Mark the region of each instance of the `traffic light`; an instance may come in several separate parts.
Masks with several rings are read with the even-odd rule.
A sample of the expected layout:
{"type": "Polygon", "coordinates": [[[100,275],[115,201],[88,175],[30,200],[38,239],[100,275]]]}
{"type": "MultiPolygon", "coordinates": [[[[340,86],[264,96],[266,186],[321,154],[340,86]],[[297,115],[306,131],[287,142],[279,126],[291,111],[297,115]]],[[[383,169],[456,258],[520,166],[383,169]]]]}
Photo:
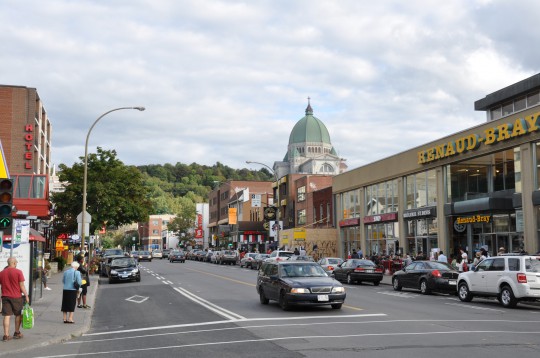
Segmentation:
{"type": "Polygon", "coordinates": [[[0,230],[1,230],[7,233],[11,233],[13,220],[12,212],[13,204],[13,181],[10,179],[2,178],[0,181],[0,230]]]}

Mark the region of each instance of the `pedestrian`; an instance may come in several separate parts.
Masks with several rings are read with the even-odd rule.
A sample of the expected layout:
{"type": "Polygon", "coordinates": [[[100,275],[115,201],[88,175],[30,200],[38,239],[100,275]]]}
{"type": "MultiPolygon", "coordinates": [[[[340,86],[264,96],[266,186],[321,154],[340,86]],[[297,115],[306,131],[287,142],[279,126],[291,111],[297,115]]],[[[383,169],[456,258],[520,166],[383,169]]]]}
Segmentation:
{"type": "Polygon", "coordinates": [[[300,247],[300,255],[302,256],[306,256],[306,251],[304,247],[300,247]]]}
{"type": "MultiPolygon", "coordinates": [[[[450,265],[455,269],[457,269],[457,258],[453,255],[455,254],[451,254],[450,257],[450,265]]],[[[458,258],[461,260],[461,257],[458,258]]]]}
{"type": "Polygon", "coordinates": [[[500,247],[498,252],[498,256],[502,256],[504,255],[506,251],[504,247],[500,247]]]}
{"type": "Polygon", "coordinates": [[[442,250],[441,250],[438,255],[437,261],[438,260],[440,262],[448,263],[448,259],[447,258],[444,254],[442,250]]]}
{"type": "Polygon", "coordinates": [[[87,267],[85,267],[84,256],[79,256],[78,260],[79,264],[79,268],[77,270],[80,272],[82,280],[81,290],[78,294],[78,303],[77,307],[86,309],[91,307],[86,303],[87,295],[87,289],[90,285],[90,281],[87,267]]]}
{"type": "Polygon", "coordinates": [[[76,260],[71,263],[71,268],[64,272],[62,281],[63,283],[63,292],[61,310],[63,314],[64,323],[74,323],[73,319],[73,315],[77,301],[78,288],[75,287],[75,283],[77,283],[79,288],[82,284],[82,279],[79,271],[77,271],[80,265],[76,260]]]}
{"type": "Polygon", "coordinates": [[[462,248],[461,247],[460,252],[462,260],[462,261],[467,262],[468,262],[468,255],[466,251],[462,248]]]}
{"type": "Polygon", "coordinates": [[[48,276],[47,278],[48,271],[47,267],[43,267],[42,270],[42,282],[45,290],[50,290],[52,289],[48,287],[47,282],[48,276]]]}
{"type": "Polygon", "coordinates": [[[294,255],[298,256],[299,254],[300,256],[300,252],[297,247],[294,249],[294,253],[293,251],[294,255]]]}
{"type": "Polygon", "coordinates": [[[29,298],[24,283],[25,279],[22,271],[16,267],[18,262],[15,257],[9,257],[7,261],[8,266],[0,272],[0,281],[2,304],[3,327],[4,329],[3,341],[8,341],[12,339],[20,339],[24,337],[20,330],[22,319],[23,302],[29,303],[29,298]],[[15,316],[14,331],[13,337],[9,336],[10,319],[13,314],[15,316]]]}
{"type": "Polygon", "coordinates": [[[358,253],[358,255],[361,260],[363,257],[363,252],[361,248],[357,251],[358,253]]]}
{"type": "Polygon", "coordinates": [[[352,252],[351,258],[355,259],[359,259],[360,258],[358,253],[355,248],[354,250],[353,248],[353,254],[352,252]]]}

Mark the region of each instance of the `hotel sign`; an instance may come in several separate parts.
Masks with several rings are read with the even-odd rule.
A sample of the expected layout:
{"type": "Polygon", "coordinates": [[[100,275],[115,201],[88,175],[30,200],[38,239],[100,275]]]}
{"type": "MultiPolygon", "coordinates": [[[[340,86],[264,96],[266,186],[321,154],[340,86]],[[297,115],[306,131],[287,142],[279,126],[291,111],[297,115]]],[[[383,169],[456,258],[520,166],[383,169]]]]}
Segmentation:
{"type": "Polygon", "coordinates": [[[540,130],[540,123],[538,122],[540,117],[540,111],[532,115],[517,119],[512,123],[505,123],[485,130],[482,135],[478,134],[472,134],[460,138],[454,141],[450,141],[418,152],[418,164],[426,164],[433,161],[450,157],[478,149],[482,145],[491,145],[531,133],[540,130]]]}

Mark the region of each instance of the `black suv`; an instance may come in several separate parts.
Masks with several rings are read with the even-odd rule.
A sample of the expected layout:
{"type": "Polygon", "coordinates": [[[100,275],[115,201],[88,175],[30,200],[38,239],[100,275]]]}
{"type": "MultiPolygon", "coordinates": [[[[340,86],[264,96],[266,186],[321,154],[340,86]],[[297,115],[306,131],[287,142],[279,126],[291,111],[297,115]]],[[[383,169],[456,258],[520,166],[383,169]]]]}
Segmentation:
{"type": "Polygon", "coordinates": [[[340,309],[346,297],[345,289],[342,284],[333,278],[329,277],[324,270],[318,263],[305,261],[286,261],[276,262],[266,261],[262,266],[258,273],[256,289],[259,295],[261,304],[268,304],[270,299],[277,301],[282,309],[287,310],[293,305],[310,305],[314,306],[329,305],[334,309],[340,309]]]}

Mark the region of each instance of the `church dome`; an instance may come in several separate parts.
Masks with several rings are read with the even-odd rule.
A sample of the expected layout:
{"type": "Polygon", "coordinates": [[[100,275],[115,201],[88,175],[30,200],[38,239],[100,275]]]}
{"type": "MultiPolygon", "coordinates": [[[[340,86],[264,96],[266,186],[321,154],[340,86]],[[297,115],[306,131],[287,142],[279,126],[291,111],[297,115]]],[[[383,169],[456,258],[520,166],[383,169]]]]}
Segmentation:
{"type": "Polygon", "coordinates": [[[289,141],[289,145],[297,143],[322,143],[331,144],[329,132],[323,122],[314,116],[313,115],[313,111],[308,100],[308,106],[305,111],[306,115],[296,123],[290,135],[289,141]]]}

